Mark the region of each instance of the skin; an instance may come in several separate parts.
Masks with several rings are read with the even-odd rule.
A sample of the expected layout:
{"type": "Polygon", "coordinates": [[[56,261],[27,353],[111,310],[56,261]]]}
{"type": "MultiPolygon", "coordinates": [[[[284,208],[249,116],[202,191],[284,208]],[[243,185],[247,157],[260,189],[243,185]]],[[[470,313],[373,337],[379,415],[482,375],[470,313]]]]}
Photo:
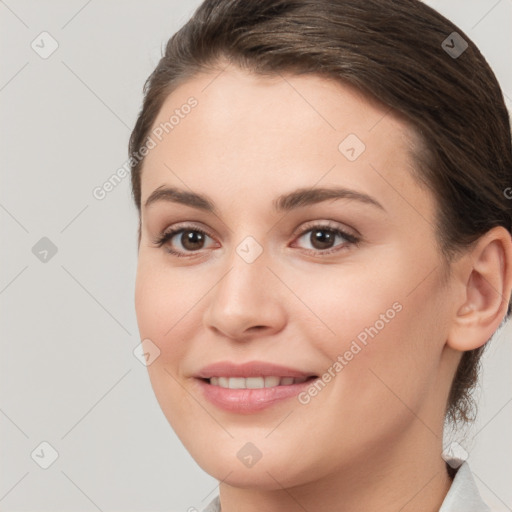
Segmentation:
{"type": "Polygon", "coordinates": [[[262,77],[230,66],[195,76],[170,93],[153,126],[165,121],[193,95],[199,104],[146,156],[142,178],[141,236],[136,283],[136,310],[141,339],[149,338],[160,349],[160,355],[148,368],[151,384],[166,418],[196,462],[219,481],[222,512],[330,510],[357,511],[438,511],[451,483],[441,456],[443,419],[449,388],[462,352],[486,343],[504,317],[511,288],[511,236],[502,228],[493,229],[452,264],[450,278],[443,279],[444,261],[436,244],[434,228],[435,198],[412,177],[414,136],[404,121],[350,87],[314,75],[262,77]],[[373,325],[396,302],[403,307],[306,406],[293,397],[255,414],[243,415],[220,410],[203,397],[193,376],[205,365],[225,359],[239,363],[260,360],[282,364],[321,376],[365,328],[373,325]],[[296,188],[347,187],[372,196],[384,209],[353,199],[328,200],[284,213],[272,211],[273,199],[296,188]],[[216,215],[185,205],[162,200],[143,207],[152,192],[164,184],[207,195],[219,211],[216,215]],[[165,230],[185,221],[210,233],[202,245],[188,250],[179,234],[166,244],[186,255],[179,258],[151,242],[165,230]],[[338,251],[325,256],[307,229],[328,222],[362,238],[356,246],[338,235],[329,247],[338,251]],[[367,147],[352,163],[337,148],[348,134],[357,134],[367,147]],[[248,264],[235,250],[247,236],[252,236],[264,250],[254,262],[248,264]],[[253,467],[245,467],[236,454],[247,442],[253,443],[263,455],[253,467]]]}

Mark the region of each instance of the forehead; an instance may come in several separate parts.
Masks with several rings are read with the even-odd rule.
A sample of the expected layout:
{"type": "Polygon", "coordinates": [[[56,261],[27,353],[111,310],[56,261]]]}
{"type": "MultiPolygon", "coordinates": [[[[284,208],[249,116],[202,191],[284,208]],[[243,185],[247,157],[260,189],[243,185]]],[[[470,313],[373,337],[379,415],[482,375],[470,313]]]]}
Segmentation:
{"type": "MultiPolygon", "coordinates": [[[[142,204],[154,189],[167,183],[218,197],[244,193],[268,198],[269,205],[273,197],[268,197],[270,190],[276,195],[291,188],[333,184],[364,189],[369,193],[395,201],[401,192],[415,202],[420,191],[410,172],[414,162],[412,155],[414,135],[405,122],[393,113],[388,107],[368,98],[353,87],[316,75],[287,75],[263,76],[233,67],[198,75],[181,84],[166,99],[153,125],[150,135],[156,144],[145,159],[142,181],[142,204]]],[[[428,199],[421,189],[422,201],[428,210],[428,199]]]]}

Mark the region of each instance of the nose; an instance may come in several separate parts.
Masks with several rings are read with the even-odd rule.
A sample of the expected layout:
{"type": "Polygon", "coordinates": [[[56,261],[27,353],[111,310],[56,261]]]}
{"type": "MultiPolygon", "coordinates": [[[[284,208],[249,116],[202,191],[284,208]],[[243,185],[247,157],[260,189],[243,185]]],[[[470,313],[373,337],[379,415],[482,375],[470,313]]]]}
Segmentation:
{"type": "Polygon", "coordinates": [[[229,260],[227,271],[222,272],[222,276],[209,294],[209,303],[204,314],[204,322],[207,328],[219,334],[234,340],[247,341],[255,337],[274,334],[282,330],[286,322],[286,299],[282,284],[273,272],[267,266],[270,262],[262,255],[250,264],[233,251],[233,257],[229,260]]]}

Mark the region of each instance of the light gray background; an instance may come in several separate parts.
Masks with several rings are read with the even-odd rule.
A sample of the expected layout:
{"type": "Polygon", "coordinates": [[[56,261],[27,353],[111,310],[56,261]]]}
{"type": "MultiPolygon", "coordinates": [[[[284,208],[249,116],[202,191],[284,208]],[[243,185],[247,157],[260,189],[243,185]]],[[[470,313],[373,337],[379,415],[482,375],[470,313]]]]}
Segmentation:
{"type": "MultiPolygon", "coordinates": [[[[2,228],[0,294],[2,322],[0,409],[0,510],[135,511],[184,511],[191,507],[202,509],[218,491],[217,482],[195,464],[169,426],[153,394],[145,367],[132,354],[139,341],[133,300],[136,259],[136,212],[130,198],[129,177],[101,201],[94,199],[92,189],[102,184],[126,161],[128,138],[142,100],[142,84],[159,60],[162,46],[189,16],[200,1],[51,1],[0,0],[1,67],[0,74],[1,135],[0,140],[1,171],[0,218],[2,228]],[[42,31],[48,31],[60,46],[48,59],[42,59],[30,46],[42,31]],[[43,237],[49,238],[59,251],[44,264],[33,254],[32,247],[43,237]],[[43,440],[51,444],[60,456],[48,469],[42,469],[30,455],[35,449],[41,462],[50,452],[39,447],[43,440]]],[[[482,494],[495,511],[512,510],[512,444],[510,434],[512,415],[512,329],[508,326],[496,336],[485,357],[479,420],[462,441],[482,494]]],[[[511,46],[512,0],[434,0],[428,2],[454,21],[477,43],[494,69],[508,98],[512,97],[511,46]]]]}

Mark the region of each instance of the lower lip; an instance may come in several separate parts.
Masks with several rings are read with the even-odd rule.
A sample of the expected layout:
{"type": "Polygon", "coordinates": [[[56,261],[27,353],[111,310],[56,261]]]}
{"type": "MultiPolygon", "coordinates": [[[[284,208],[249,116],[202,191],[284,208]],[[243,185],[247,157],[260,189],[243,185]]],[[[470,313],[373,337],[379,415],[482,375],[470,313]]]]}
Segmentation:
{"type": "Polygon", "coordinates": [[[283,400],[296,396],[313,382],[316,378],[312,378],[304,382],[290,385],[276,386],[267,388],[249,389],[233,389],[212,385],[207,381],[200,379],[196,379],[204,396],[212,403],[218,407],[224,410],[241,414],[248,414],[260,411],[283,400]]]}

